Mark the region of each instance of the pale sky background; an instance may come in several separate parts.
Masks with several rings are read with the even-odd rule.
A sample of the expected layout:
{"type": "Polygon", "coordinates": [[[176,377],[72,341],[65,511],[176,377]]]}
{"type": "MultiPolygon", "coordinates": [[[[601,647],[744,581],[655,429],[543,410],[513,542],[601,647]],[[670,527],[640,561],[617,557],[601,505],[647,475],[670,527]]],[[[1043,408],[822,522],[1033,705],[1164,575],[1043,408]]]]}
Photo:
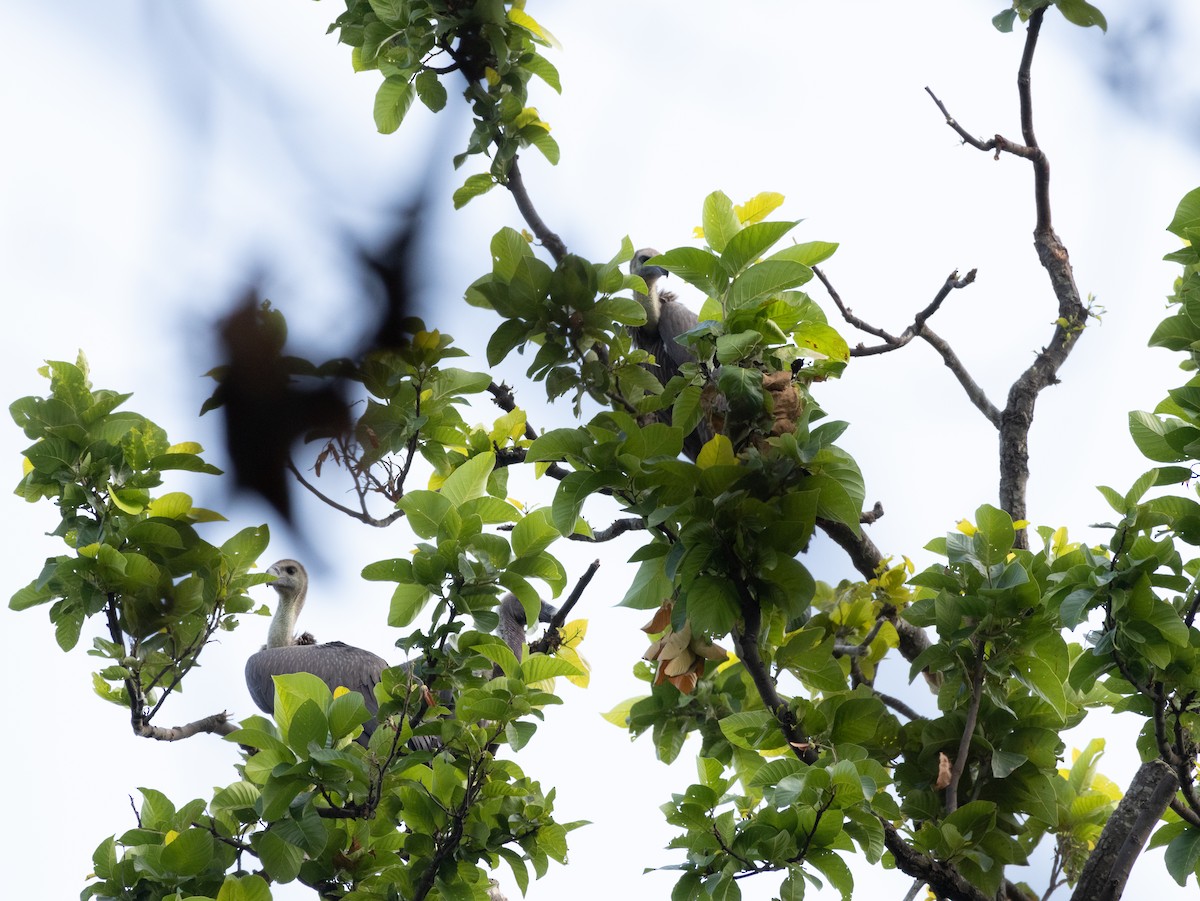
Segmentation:
{"type": "MultiPolygon", "coordinates": [[[[4,401],[49,390],[36,371],[43,361],[88,354],[95,386],[136,392],[127,406],[159,422],[175,441],[197,440],[223,465],[216,417],[196,418],[216,356],[209,330],[253,272],[288,318],[296,352],[333,357],[359,337],[356,285],[345,276],[346,234],[369,243],[414,184],[428,181],[431,201],[422,285],[425,319],[479,352],[500,320],[460,304],[463,288],[489,267],[488,240],[501,225],[523,225],[506,191],[497,190],[455,213],[448,197],[479,160],[454,174],[448,160],[466,138],[467,118],[454,103],[436,121],[417,105],[399,135],[378,136],[370,115],[377,74],[353,74],[347,49],[324,34],[340,3],[66,1],[8,6],[0,39],[0,301],[7,321],[0,338],[4,401]]],[[[542,215],[576,253],[607,260],[624,236],[663,248],[690,243],[704,195],[721,188],[737,202],[768,189],[788,196],[778,215],[806,219],[793,235],[842,243],[825,270],[856,314],[898,333],[954,269],[979,268],[977,284],[951,297],[934,321],[996,403],[1049,336],[1055,305],[1030,243],[1033,218],[1029,165],[963,148],[922,89],[929,84],[971,133],[1019,138],[1014,80],[1023,36],[997,34],[989,23],[1002,0],[919,5],[886,2],[531,3],[529,8],[564,44],[548,54],[562,74],[563,98],[536,82],[531,94],[564,151],[557,169],[528,153],[525,178],[542,215]]],[[[1175,243],[1164,230],[1181,195],[1200,183],[1200,90],[1191,56],[1200,28],[1194,3],[1164,1],[1104,5],[1111,32],[1077,29],[1050,14],[1033,71],[1038,137],[1051,159],[1055,226],[1070,250],[1078,283],[1106,309],[1036,409],[1030,517],[1097,541],[1088,525],[1109,517],[1094,484],[1124,489],[1148,467],[1124,429],[1129,409],[1150,409],[1182,379],[1170,354],[1145,348],[1177,269],[1160,261],[1175,243]]],[[[205,735],[170,746],[133,738],[126,715],[91,693],[90,623],[74,653],[59,652],[43,609],[3,615],[0,640],[10,701],[5,757],[9,776],[5,870],[22,897],[76,898],[100,840],[134,825],[128,798],[141,784],[165,791],[178,805],[235,780],[236,747],[205,735]]],[[[612,608],[627,586],[633,541],[558,549],[574,580],[597,554],[605,564],[578,610],[592,621],[584,651],[596,670],[588,691],[571,688],[520,760],[527,773],[558,790],[558,819],[594,821],[571,836],[571,863],[530,886],[529,899],[668,898],[674,875],[641,870],[679,861],[658,806],[694,779],[690,763],[668,768],[655,761],[649,736],[634,744],[598,715],[642,689],[629,672],[644,648],[641,613],[612,608]]],[[[928,347],[915,343],[902,352],[854,362],[840,383],[818,388],[821,405],[853,426],[843,438],[887,514],[870,532],[883,551],[932,562],[921,546],[996,496],[995,435],[928,347]]],[[[413,540],[403,526],[371,531],[311,502],[302,505],[303,541],[258,504],[232,500],[217,479],[170,482],[230,519],[202,533],[216,543],[243,527],[269,521],[274,541],[260,563],[304,554],[314,580],[304,627],[388,655],[387,586],[359,580],[364,564],[405,553],[413,540]]],[[[242,682],[243,659],[265,640],[266,621],[253,618],[204,653],[204,665],[159,716],[164,726],[228,708],[241,717],[255,712],[242,682]]],[[[60,552],[53,509],[10,499],[4,508],[5,599],[39,572],[43,558],[60,552]]],[[[1077,748],[1099,733],[1110,740],[1100,769],[1124,786],[1138,763],[1132,746],[1138,719],[1089,719],[1068,741],[1077,748]]],[[[1126,897],[1190,897],[1164,874],[1161,851],[1144,854],[1126,897]]],[[[853,860],[860,897],[902,897],[910,880],[853,860]]],[[[567,409],[545,410],[542,387],[521,385],[519,398],[539,429],[566,423],[567,409]]],[[[805,561],[820,580],[849,574],[842,554],[818,540],[805,561]]],[[[15,485],[25,437],[13,426],[0,430],[0,458],[15,485]]],[[[741,881],[746,898],[770,898],[780,880],[771,874],[741,881]]],[[[1048,857],[1010,875],[1044,889],[1048,857]]],[[[515,486],[529,503],[548,503],[553,485],[515,486]]],[[[518,383],[522,357],[495,373],[518,383]]],[[[504,867],[496,874],[513,900],[520,895],[504,867]]],[[[314,897],[292,885],[276,898],[314,897]]],[[[480,406],[471,418],[490,422],[496,411],[480,406]]]]}

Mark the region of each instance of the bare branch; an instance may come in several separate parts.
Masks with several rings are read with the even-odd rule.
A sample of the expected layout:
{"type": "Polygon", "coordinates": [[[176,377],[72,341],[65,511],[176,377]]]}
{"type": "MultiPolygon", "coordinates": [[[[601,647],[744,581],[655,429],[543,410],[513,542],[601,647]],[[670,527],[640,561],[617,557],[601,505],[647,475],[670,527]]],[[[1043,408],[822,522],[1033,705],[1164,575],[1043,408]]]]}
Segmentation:
{"type": "Polygon", "coordinates": [[[1192,809],[1177,799],[1173,798],[1169,805],[1172,810],[1184,820],[1194,827],[1200,828],[1200,813],[1192,809]]]}
{"type": "Polygon", "coordinates": [[[884,704],[890,708],[914,721],[928,719],[924,715],[920,714],[906,703],[895,697],[886,693],[873,689],[875,694],[884,704]]]}
{"type": "Polygon", "coordinates": [[[606,542],[630,531],[645,530],[650,527],[642,517],[630,517],[616,520],[608,527],[599,531],[594,531],[591,536],[575,533],[567,537],[572,540],[594,543],[606,542]]]}
{"type": "Polygon", "coordinates": [[[509,169],[506,186],[512,193],[520,212],[534,234],[551,254],[556,262],[561,262],[568,252],[562,239],[547,226],[535,209],[525,186],[518,164],[518,159],[514,156],[509,169]]]}
{"type": "Polygon", "coordinates": [[[208,733],[228,735],[238,730],[239,726],[229,721],[229,713],[224,711],[183,725],[171,727],[154,726],[143,720],[139,722],[135,716],[134,729],[135,733],[142,737],[162,741],[175,741],[189,738],[197,734],[208,733]]]}
{"type": "Polygon", "coordinates": [[[999,428],[1001,421],[1001,412],[989,399],[981,386],[970,376],[965,367],[947,342],[925,325],[922,330],[920,337],[928,343],[942,356],[944,364],[949,368],[965,391],[969,399],[995,427],[999,428]]]}
{"type": "MultiPolygon", "coordinates": [[[[601,565],[598,559],[592,562],[577,582],[575,587],[559,609],[553,616],[547,626],[547,633],[558,631],[565,624],[567,617],[580,599],[601,565]]],[[[540,646],[544,639],[530,645],[530,651],[544,651],[545,649],[540,646]]]]}
{"type": "Polygon", "coordinates": [[[936,350],[964,389],[971,401],[993,425],[1000,428],[1001,413],[967,371],[964,365],[946,341],[929,328],[928,320],[938,309],[952,290],[965,288],[975,280],[976,270],[971,270],[964,278],[959,278],[957,271],[951,273],[930,303],[915,316],[913,324],[898,336],[870,324],[855,315],[845,304],[827,276],[818,267],[814,267],[814,272],[825,287],[845,320],[852,326],[882,339],[884,343],[868,347],[861,344],[850,350],[851,356],[877,355],[904,347],[915,337],[920,337],[936,350]]]}
{"type": "MultiPolygon", "coordinates": [[[[951,127],[969,144],[978,149],[1009,153],[1029,160],[1034,169],[1034,198],[1036,214],[1034,242],[1040,263],[1047,272],[1058,303],[1058,314],[1052,339],[1037,355],[1034,362],[1011,386],[1006,407],[1000,415],[1000,505],[1016,520],[1027,519],[1028,435],[1032,423],[1037,396],[1043,389],[1058,382],[1057,374],[1086,324],[1088,313],[1075,282],[1066,248],[1053,230],[1049,190],[1049,161],[1038,144],[1034,130],[1031,79],[1031,67],[1046,8],[1042,6],[1031,14],[1017,79],[1023,146],[997,135],[991,142],[972,138],[953,117],[931,90],[927,90],[951,127]]],[[[1025,529],[1017,533],[1016,548],[1028,548],[1028,539],[1025,529]]]]}
{"type": "Polygon", "coordinates": [[[1170,803],[1179,784],[1174,772],[1165,762],[1156,759],[1145,763],[1139,768],[1128,790],[1107,822],[1084,866],[1071,897],[1072,901],[1114,901],[1121,896],[1132,867],[1158,821],[1170,803]]]}
{"type": "Polygon", "coordinates": [[[965,769],[981,703],[985,666],[985,641],[981,638],[976,638],[975,665],[972,672],[972,694],[959,744],[951,771],[949,782],[946,787],[945,806],[947,814],[952,813],[958,806],[958,786],[965,769]]]}
{"type": "Polygon", "coordinates": [[[381,528],[389,526],[398,519],[404,516],[404,511],[398,510],[381,519],[372,516],[364,510],[356,511],[333,500],[324,494],[312,484],[308,482],[290,457],[287,463],[288,468],[299,483],[317,498],[332,508],[354,519],[371,526],[381,528]]]}

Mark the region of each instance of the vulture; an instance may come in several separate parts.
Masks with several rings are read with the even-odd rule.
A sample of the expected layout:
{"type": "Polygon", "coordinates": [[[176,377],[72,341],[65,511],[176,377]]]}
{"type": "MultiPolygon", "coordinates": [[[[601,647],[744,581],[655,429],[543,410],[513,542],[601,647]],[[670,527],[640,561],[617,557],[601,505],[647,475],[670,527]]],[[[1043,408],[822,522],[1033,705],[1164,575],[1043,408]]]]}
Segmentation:
{"type": "MultiPolygon", "coordinates": [[[[379,708],[373,690],[388,662],[372,652],[337,641],[317,644],[307,632],[297,638],[294,632],[296,621],[306,599],[309,578],[305,568],[296,560],[284,559],[273,564],[266,571],[277,578],[271,584],[279,596],[279,604],[268,631],[268,644],[246,660],[245,675],[248,690],[257,707],[268,714],[273,714],[275,690],[272,676],[304,672],[317,676],[333,690],[340,686],[361,693],[367,708],[374,717],[364,725],[364,738],[369,738],[377,726],[374,716],[379,708]]],[[[525,634],[526,619],[523,606],[511,592],[500,603],[498,633],[520,660],[525,634]]],[[[557,609],[543,602],[539,620],[548,623],[557,609]]],[[[442,705],[453,707],[453,698],[443,696],[442,705]]],[[[415,668],[416,660],[403,664],[410,672],[415,668]]],[[[412,739],[418,743],[423,737],[412,739]]]]}
{"type": "MultiPolygon", "coordinates": [[[[634,295],[646,312],[646,324],[629,329],[635,346],[653,355],[656,363],[646,367],[664,386],[679,372],[682,364],[697,360],[691,348],[677,341],[678,336],[697,327],[699,323],[698,315],[680,302],[674,293],[662,287],[662,280],[669,274],[665,268],[645,264],[660,253],[652,248],[644,248],[636,252],[630,264],[630,272],[641,277],[646,284],[647,294],[635,291],[634,295]]],[[[703,420],[693,432],[684,438],[684,454],[694,461],[700,449],[712,436],[711,428],[703,420]]],[[[661,418],[670,422],[669,411],[664,411],[661,418]]]]}

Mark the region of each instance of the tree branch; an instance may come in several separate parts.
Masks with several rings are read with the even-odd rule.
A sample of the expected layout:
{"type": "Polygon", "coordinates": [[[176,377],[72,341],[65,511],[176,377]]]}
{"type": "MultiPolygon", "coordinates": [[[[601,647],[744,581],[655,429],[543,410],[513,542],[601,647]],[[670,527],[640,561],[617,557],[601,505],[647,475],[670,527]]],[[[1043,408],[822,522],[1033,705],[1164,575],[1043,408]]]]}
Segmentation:
{"type": "Polygon", "coordinates": [[[865,356],[881,354],[906,346],[915,336],[924,339],[941,357],[965,391],[971,401],[993,425],[999,428],[1002,414],[987,397],[983,389],[968,373],[965,366],[947,342],[928,327],[927,321],[935,313],[952,290],[964,288],[974,281],[976,274],[974,269],[960,280],[956,271],[950,274],[929,305],[917,314],[912,325],[896,337],[856,316],[844,303],[828,278],[818,267],[813,267],[814,272],[825,287],[844,318],[852,326],[882,339],[884,344],[868,347],[861,344],[850,350],[851,356],[865,356]]]}
{"type": "Polygon", "coordinates": [[[645,530],[649,528],[645,520],[640,517],[630,517],[616,520],[609,526],[604,529],[595,532],[590,536],[574,533],[567,537],[572,540],[594,543],[601,543],[606,542],[630,531],[645,530]]]}
{"type": "Polygon", "coordinates": [[[228,735],[238,730],[240,727],[229,721],[229,713],[223,711],[183,725],[171,727],[154,726],[149,723],[134,716],[134,732],[141,737],[163,741],[175,741],[185,739],[201,733],[212,733],[222,735],[228,735]]]}
{"type": "Polygon", "coordinates": [[[957,793],[960,780],[965,770],[971,742],[976,725],[981,702],[985,665],[985,641],[981,638],[976,638],[975,665],[972,674],[972,694],[959,744],[946,789],[945,802],[946,814],[951,813],[958,808],[958,800],[957,793]]]}
{"type": "Polygon", "coordinates": [[[546,653],[551,647],[550,635],[561,629],[573,608],[581,598],[584,591],[588,586],[601,564],[598,559],[592,562],[577,582],[575,587],[547,625],[546,634],[540,639],[530,644],[529,648],[531,653],[537,652],[546,653]]]}
{"type": "Polygon", "coordinates": [[[566,246],[560,237],[547,226],[535,209],[525,186],[518,164],[518,158],[514,157],[509,168],[506,185],[512,194],[520,212],[534,234],[551,254],[556,262],[560,264],[567,253],[566,246]]]}
{"type": "Polygon", "coordinates": [[[351,518],[373,527],[382,528],[389,526],[398,519],[404,516],[404,511],[398,510],[381,519],[371,516],[366,510],[356,511],[331,499],[305,479],[293,460],[289,457],[287,467],[297,481],[314,496],[327,505],[351,518]]]}
{"type": "Polygon", "coordinates": [[[731,632],[739,659],[749,674],[766,708],[775,718],[794,755],[802,761],[811,765],[817,761],[818,754],[799,724],[789,706],[778,694],[775,683],[768,672],[759,652],[758,644],[761,627],[761,611],[756,600],[749,593],[743,581],[737,578],[735,582],[739,596],[742,619],[742,627],[731,632]]]}
{"type": "Polygon", "coordinates": [[[986,894],[971,884],[950,864],[935,860],[918,851],[905,841],[892,823],[880,817],[884,832],[884,844],[892,854],[898,868],[905,874],[926,884],[940,897],[954,901],[995,901],[994,896],[986,894]]]}
{"type": "MultiPolygon", "coordinates": [[[[1029,160],[1034,170],[1035,229],[1034,243],[1040,263],[1047,272],[1058,303],[1058,313],[1051,341],[1037,355],[1034,362],[1010,387],[1006,407],[1000,415],[1000,474],[999,503],[1015,520],[1027,519],[1028,436],[1032,423],[1037,396],[1043,389],[1058,382],[1057,374],[1086,324],[1088,312],[1081,300],[1066,248],[1053,230],[1049,189],[1049,161],[1037,142],[1034,127],[1031,79],[1031,67],[1046,8],[1042,6],[1031,14],[1017,79],[1023,145],[1012,142],[999,135],[987,142],[971,137],[949,113],[944,104],[927,88],[928,92],[951,126],[965,142],[978,149],[1009,153],[1029,160]]],[[[1026,529],[1019,529],[1014,547],[1028,548],[1026,529]]]]}
{"type": "Polygon", "coordinates": [[[1165,762],[1156,759],[1141,765],[1128,790],[1109,819],[1086,862],[1071,897],[1071,901],[1114,901],[1121,896],[1133,865],[1140,854],[1154,827],[1170,803],[1178,787],[1178,781],[1174,772],[1165,762]]]}

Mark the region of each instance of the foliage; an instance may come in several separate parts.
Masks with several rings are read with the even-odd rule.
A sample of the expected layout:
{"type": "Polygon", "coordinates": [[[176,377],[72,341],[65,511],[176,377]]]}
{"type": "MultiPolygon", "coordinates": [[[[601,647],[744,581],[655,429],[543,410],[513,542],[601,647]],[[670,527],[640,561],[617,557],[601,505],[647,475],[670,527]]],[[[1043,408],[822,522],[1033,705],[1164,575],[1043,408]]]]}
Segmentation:
{"type": "Polygon", "coordinates": [[[92,388],[82,353],[75,364],[51,361],[40,371],[52,383],[49,397],[23,397],[10,405],[12,417],[34,443],[25,452],[25,473],[15,492],[31,503],[49,499],[58,507],[59,523],[51,534],[60,537],[70,552],[47,560],[39,576],[11,597],[10,608],[18,610],[53,601],[49,612],[59,645],[66,652],[77,644],[85,619],[103,614],[108,639],[96,638],[91,654],[107,662],[95,676],[94,687],[99,695],[129,709],[136,724],[147,724],[190,669],[215,630],[235,628],[237,615],[253,607],[245,591],[269,577],[248,573],[268,541],[266,526],[242,530],[219,547],[202,540],[194,526],[224,518],[194,505],[185,492],[152,493],[171,471],[219,474],[219,470],[204,461],[197,443],[171,444],[163,430],[141,414],[118,409],[130,395],[92,388]]]}
{"type": "MultiPolygon", "coordinates": [[[[947,896],[981,898],[1023,892],[1005,877],[1045,840],[1056,849],[1050,888],[1082,879],[1120,795],[1096,770],[1102,746],[1093,742],[1065,769],[1062,733],[1100,706],[1144,717],[1138,750],[1172,768],[1180,792],[1156,837],[1179,884],[1200,871],[1200,805],[1194,786],[1200,635],[1196,627],[1200,504],[1179,493],[1149,493],[1190,482],[1200,453],[1200,376],[1173,390],[1154,412],[1130,415],[1135,443],[1156,465],[1124,493],[1100,489],[1117,516],[1102,547],[1070,543],[1065,529],[1040,528],[1041,550],[1026,547],[1027,524],[986,503],[956,531],[926,546],[941,559],[917,574],[910,563],[883,561],[860,582],[820,583],[800,560],[817,528],[863,543],[864,476],[838,441],[848,424],[828,419],[816,395],[851,362],[850,346],[803,287],[837,246],[820,240],[779,246],[800,223],[772,217],[784,198],[765,192],[737,206],[719,190],[702,200],[697,246],[678,246],[650,260],[705,295],[697,326],[681,338],[694,357],[663,385],[630,332],[646,322],[643,278],[625,271],[633,249],[627,237],[603,263],[565,252],[543,261],[530,235],[504,228],[491,239],[492,268],[466,288],[466,301],[502,317],[487,350],[488,365],[529,350],[528,374],[554,399],[569,396],[580,425],[538,433],[504,386],[448,362],[463,355],[446,335],[414,321],[402,345],[321,366],[283,355],[283,319],[265,306],[258,320],[288,376],[351,379],[366,397],[348,434],[322,438],[314,470],[331,463],[361,501],[356,512],[304,481],[332,506],[374,526],[406,520],[412,554],[370,564],[362,577],[395,584],[387,624],[407,631],[395,644],[423,652],[419,666],[386,670],[378,690],[380,728],[364,740],[364,701],[303,674],[278,678],[275,722],[252,716],[230,737],[244,748],[238,781],[182,808],[145,788],[138,827],[99,845],[89,897],[269,897],[268,882],[300,881],[330,898],[484,898],[489,870],[505,860],[521,890],[553,860],[565,863],[569,825],[553,820],[553,799],[510,758],[534,737],[555,676],[584,677],[578,627],[558,639],[565,653],[519,655],[493,634],[499,593],[510,590],[535,622],[543,586],[557,598],[570,579],[550,548],[563,538],[599,540],[613,530],[592,528],[603,495],[642,536],[624,606],[655,611],[630,657],[647,693],[616,706],[607,719],[636,736],[649,733],[658,758],[672,762],[696,735],[698,780],[662,806],[682,856],[674,899],[738,898],[743,877],[773,872],[781,899],[802,899],[807,884],[853,892],[846,854],[897,867],[947,896]],[[936,696],[936,712],[925,716],[875,687],[879,663],[899,653],[936,696]],[[507,499],[508,468],[521,464],[558,480],[550,506],[524,509],[507,499]],[[504,408],[491,427],[466,425],[458,407],[487,390],[504,408]],[[433,470],[426,488],[408,484],[418,454],[433,470]],[[694,432],[707,438],[693,459],[680,456],[694,432]]],[[[127,396],[91,389],[83,362],[48,364],[51,396],[15,402],[12,415],[33,441],[19,495],[57,503],[68,548],[9,603],[16,610],[47,602],[64,651],[76,643],[84,617],[104,613],[113,640],[98,642],[100,692],[129,707],[141,735],[155,694],[178,686],[214,629],[234,627],[266,538],[265,528],[246,530],[218,548],[203,542],[191,526],[211,517],[179,493],[150,496],[168,469],[212,472],[193,444],[172,446],[148,419],[115,410],[127,396]]],[[[555,161],[559,151],[527,97],[532,75],[558,90],[557,73],[537,49],[554,41],[519,1],[349,0],[334,25],[358,69],[382,74],[374,115],[380,131],[395,131],[416,96],[435,113],[449,100],[442,76],[461,72],[476,123],[465,154],[491,153],[490,171],[469,177],[456,204],[503,183],[526,202],[513,177],[518,152],[531,144],[555,161]]],[[[1200,189],[1183,198],[1170,230],[1189,244],[1169,258],[1185,267],[1153,344],[1185,353],[1188,372],[1200,365],[1200,189]]],[[[1056,8],[1071,24],[1107,27],[1102,14],[1083,0],[1021,0],[994,20],[1002,32],[1056,8]]]]}

